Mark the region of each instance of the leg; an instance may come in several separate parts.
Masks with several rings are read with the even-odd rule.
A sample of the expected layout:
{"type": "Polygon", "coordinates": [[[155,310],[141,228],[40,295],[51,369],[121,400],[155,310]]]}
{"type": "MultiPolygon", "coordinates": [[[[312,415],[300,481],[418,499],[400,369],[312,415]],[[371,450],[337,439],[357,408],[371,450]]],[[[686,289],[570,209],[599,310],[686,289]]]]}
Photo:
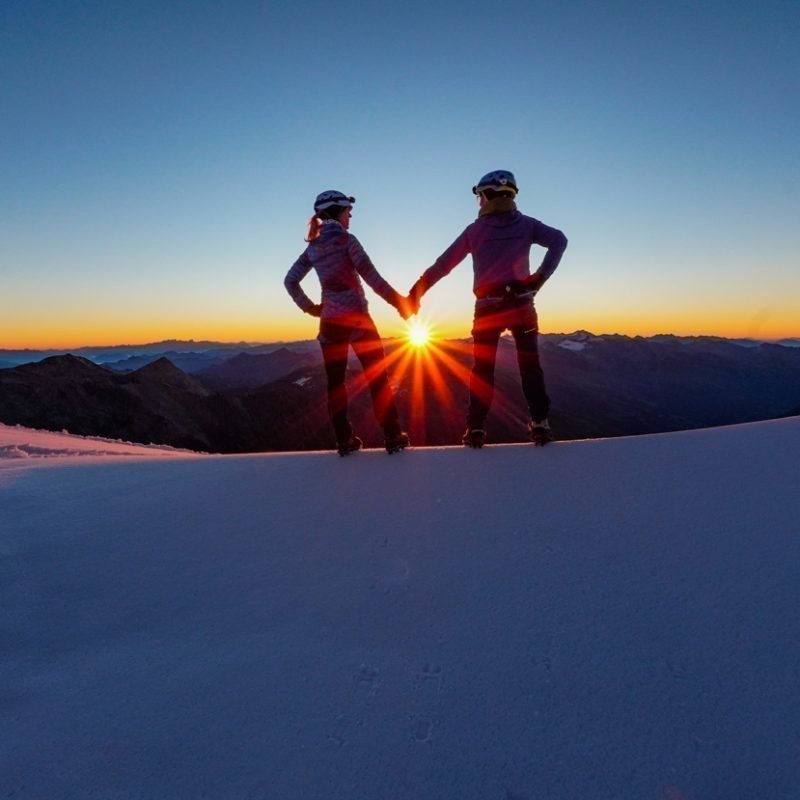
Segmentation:
{"type": "Polygon", "coordinates": [[[493,397],[495,360],[499,339],[502,329],[493,324],[490,317],[481,317],[476,315],[473,330],[473,365],[470,381],[470,389],[467,425],[469,429],[479,429],[483,428],[493,397]]]}
{"type": "Polygon", "coordinates": [[[320,328],[319,340],[321,345],[327,378],[328,390],[328,409],[330,418],[333,425],[337,443],[347,442],[352,434],[352,429],[348,419],[347,409],[348,401],[345,379],[347,363],[348,345],[347,339],[342,340],[338,337],[341,332],[323,324],[320,328]]]}
{"type": "Polygon", "coordinates": [[[365,317],[352,339],[352,346],[362,365],[364,377],[371,392],[375,416],[385,435],[388,438],[397,436],[401,431],[397,410],[385,366],[385,355],[381,339],[371,318],[365,317]]]}
{"type": "Polygon", "coordinates": [[[532,420],[538,422],[547,419],[549,413],[550,401],[546,391],[545,383],[538,352],[538,330],[536,326],[530,327],[523,325],[513,327],[512,332],[515,339],[517,350],[517,356],[523,392],[527,402],[532,420]]]}

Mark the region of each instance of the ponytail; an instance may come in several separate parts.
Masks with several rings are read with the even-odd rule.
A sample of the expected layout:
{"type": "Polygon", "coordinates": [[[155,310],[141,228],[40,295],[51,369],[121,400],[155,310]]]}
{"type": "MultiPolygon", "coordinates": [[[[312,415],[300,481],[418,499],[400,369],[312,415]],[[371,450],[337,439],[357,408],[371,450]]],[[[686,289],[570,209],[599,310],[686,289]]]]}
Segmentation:
{"type": "Polygon", "coordinates": [[[318,238],[322,222],[320,218],[314,214],[309,219],[307,223],[307,234],[304,240],[309,243],[318,238]]]}
{"type": "Polygon", "coordinates": [[[318,238],[324,220],[337,220],[341,214],[348,206],[332,205],[325,209],[321,209],[309,218],[307,225],[307,234],[305,238],[305,242],[312,242],[318,238]]]}

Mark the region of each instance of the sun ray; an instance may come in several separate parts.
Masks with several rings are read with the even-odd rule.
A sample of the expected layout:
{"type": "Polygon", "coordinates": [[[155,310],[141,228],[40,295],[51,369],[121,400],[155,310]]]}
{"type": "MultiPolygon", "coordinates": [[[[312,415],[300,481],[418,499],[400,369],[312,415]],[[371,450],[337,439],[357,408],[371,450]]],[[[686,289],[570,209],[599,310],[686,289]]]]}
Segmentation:
{"type": "MultiPolygon", "coordinates": [[[[500,393],[496,391],[494,384],[489,384],[482,380],[476,378],[472,375],[471,364],[472,344],[454,343],[441,343],[445,346],[437,348],[438,362],[443,370],[447,372],[464,385],[470,388],[487,403],[495,396],[499,397],[500,393]],[[456,357],[459,355],[467,360],[468,364],[464,363],[456,357]]],[[[441,378],[443,384],[445,379],[441,378]]]]}

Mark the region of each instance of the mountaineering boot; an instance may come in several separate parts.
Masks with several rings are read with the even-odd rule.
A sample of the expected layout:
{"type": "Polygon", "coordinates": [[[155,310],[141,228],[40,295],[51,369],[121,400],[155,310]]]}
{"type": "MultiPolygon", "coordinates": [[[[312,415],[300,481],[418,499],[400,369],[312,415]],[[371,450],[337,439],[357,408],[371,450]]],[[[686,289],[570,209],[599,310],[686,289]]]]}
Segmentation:
{"type": "Polygon", "coordinates": [[[361,439],[355,435],[351,435],[348,440],[337,443],[337,451],[340,456],[345,456],[362,448],[363,443],[361,439]]]}
{"type": "Polygon", "coordinates": [[[385,439],[385,446],[387,453],[391,454],[396,453],[404,449],[410,445],[409,435],[402,431],[395,434],[387,435],[385,439]]]}
{"type": "Polygon", "coordinates": [[[466,446],[476,449],[482,448],[486,440],[486,433],[485,429],[468,427],[465,432],[462,438],[462,443],[466,446]]]}
{"type": "Polygon", "coordinates": [[[552,437],[549,423],[547,419],[539,421],[531,421],[528,425],[528,433],[530,441],[536,446],[540,447],[552,441],[552,437]]]}

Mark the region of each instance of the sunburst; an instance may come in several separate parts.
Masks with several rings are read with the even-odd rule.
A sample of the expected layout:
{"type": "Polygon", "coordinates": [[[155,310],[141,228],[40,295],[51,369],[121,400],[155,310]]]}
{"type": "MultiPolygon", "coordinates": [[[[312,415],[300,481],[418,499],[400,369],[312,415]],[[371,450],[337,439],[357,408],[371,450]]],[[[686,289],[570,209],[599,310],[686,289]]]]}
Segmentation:
{"type": "Polygon", "coordinates": [[[417,348],[424,348],[428,346],[431,341],[431,331],[428,325],[422,320],[418,318],[412,321],[408,324],[407,337],[409,344],[417,348]]]}

